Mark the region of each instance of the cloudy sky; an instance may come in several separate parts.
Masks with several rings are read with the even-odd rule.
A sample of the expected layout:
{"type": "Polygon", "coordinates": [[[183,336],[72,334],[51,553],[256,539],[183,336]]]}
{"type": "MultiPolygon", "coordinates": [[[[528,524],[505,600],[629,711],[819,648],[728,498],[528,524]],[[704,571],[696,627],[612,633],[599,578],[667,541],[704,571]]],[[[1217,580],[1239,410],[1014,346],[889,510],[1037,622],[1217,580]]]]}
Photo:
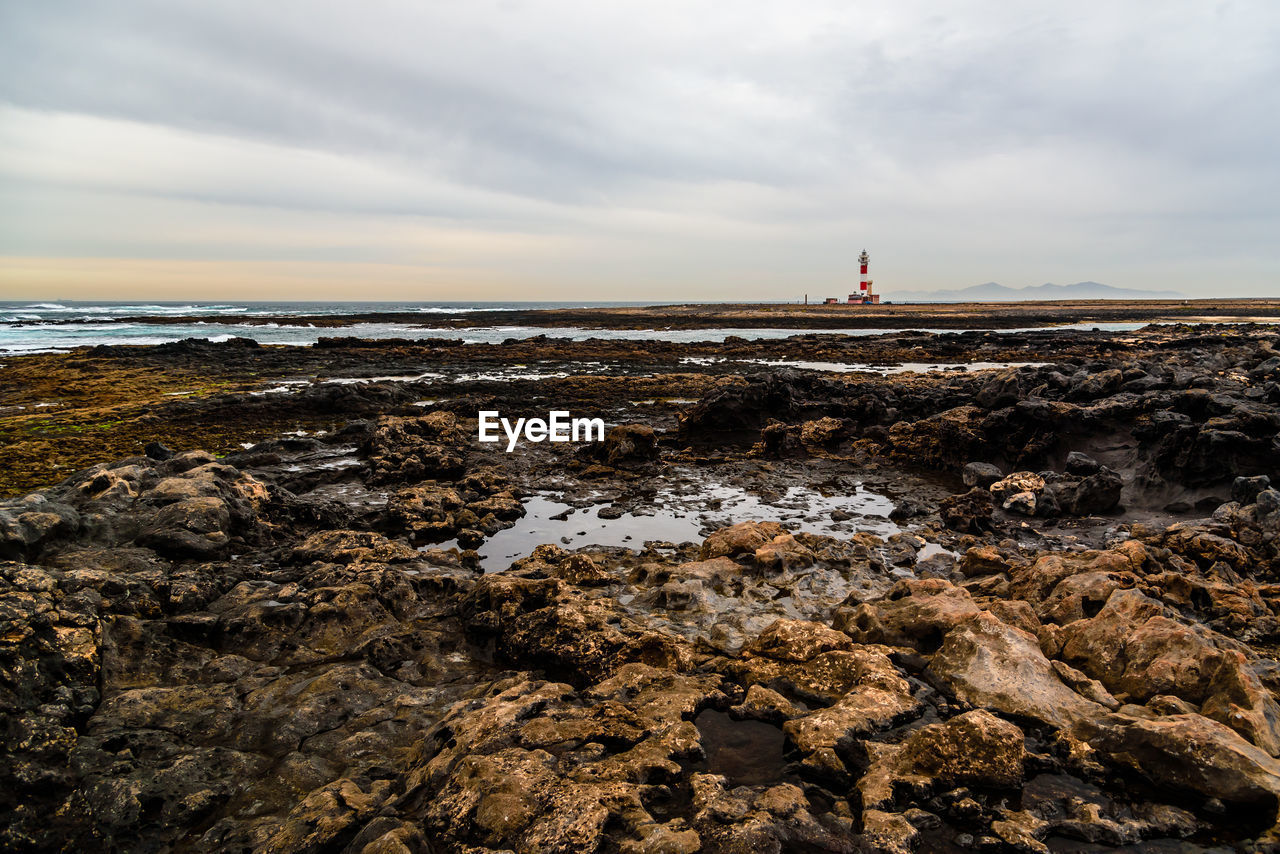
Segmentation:
{"type": "Polygon", "coordinates": [[[864,246],[879,288],[950,288],[994,280],[1012,286],[1091,279],[1123,287],[1280,296],[1280,4],[1271,0],[1012,3],[1008,0],[783,2],[324,0],[47,0],[0,3],[0,298],[345,299],[786,299],[847,293],[864,246]]]}

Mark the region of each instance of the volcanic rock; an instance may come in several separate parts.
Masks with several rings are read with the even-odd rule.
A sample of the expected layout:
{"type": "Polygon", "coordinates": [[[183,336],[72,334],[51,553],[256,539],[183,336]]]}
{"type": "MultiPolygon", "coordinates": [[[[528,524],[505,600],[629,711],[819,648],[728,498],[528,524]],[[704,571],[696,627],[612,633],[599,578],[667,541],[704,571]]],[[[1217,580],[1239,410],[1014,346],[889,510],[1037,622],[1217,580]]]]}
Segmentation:
{"type": "Polygon", "coordinates": [[[743,522],[732,526],[718,530],[705,539],[700,550],[700,560],[706,560],[723,556],[731,557],[746,553],[754,554],[757,550],[771,543],[775,537],[785,536],[787,533],[779,524],[771,522],[743,522]]]}
{"type": "Polygon", "coordinates": [[[986,488],[974,487],[969,492],[945,498],[940,504],[939,513],[945,525],[949,528],[958,532],[978,534],[990,530],[992,517],[994,509],[991,494],[986,488]]]}
{"type": "Polygon", "coordinates": [[[371,482],[378,483],[416,482],[428,478],[457,479],[464,473],[467,439],[458,427],[456,417],[448,411],[436,411],[423,416],[409,418],[390,416],[380,418],[362,450],[369,460],[371,482]]]}
{"type": "Polygon", "coordinates": [[[998,466],[984,462],[971,462],[966,464],[962,472],[962,479],[965,486],[986,488],[1005,477],[998,466]]]}
{"type": "Polygon", "coordinates": [[[972,705],[1010,715],[1033,719],[1059,727],[1106,713],[1105,707],[1086,699],[1063,683],[1040,649],[1035,636],[1007,624],[989,614],[979,613],[960,623],[945,636],[941,647],[929,663],[930,677],[948,694],[972,705]]]}
{"type": "Polygon", "coordinates": [[[989,490],[993,498],[1003,509],[1023,515],[1032,516],[1037,514],[1038,501],[1045,488],[1045,482],[1043,478],[1031,472],[1016,472],[990,485],[989,490]]]}
{"type": "Polygon", "coordinates": [[[1232,803],[1258,805],[1274,823],[1280,795],[1280,762],[1247,742],[1226,726],[1197,714],[1184,714],[1147,718],[1118,713],[1079,721],[1074,728],[1074,734],[1122,765],[1136,771],[1155,783],[1177,789],[1187,789],[1232,803]]]}
{"type": "Polygon", "coordinates": [[[621,424],[610,429],[601,444],[585,446],[592,457],[607,465],[615,467],[632,467],[652,462],[660,457],[657,442],[657,435],[652,427],[644,424],[621,424]]]}

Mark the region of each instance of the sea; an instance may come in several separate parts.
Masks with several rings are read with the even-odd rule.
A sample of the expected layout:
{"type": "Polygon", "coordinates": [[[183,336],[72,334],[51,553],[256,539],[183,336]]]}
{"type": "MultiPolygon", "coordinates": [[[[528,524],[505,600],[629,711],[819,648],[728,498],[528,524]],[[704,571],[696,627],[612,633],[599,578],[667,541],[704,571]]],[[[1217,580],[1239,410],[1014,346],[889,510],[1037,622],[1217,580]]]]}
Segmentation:
{"type": "MultiPolygon", "coordinates": [[[[432,324],[433,316],[472,312],[662,305],[658,302],[209,302],[134,302],[61,300],[52,302],[0,301],[0,354],[58,352],[94,345],[149,345],[191,338],[221,341],[234,337],[251,338],[263,344],[308,345],[326,337],[433,339],[459,339],[469,343],[493,343],[543,334],[576,340],[601,339],[660,340],[675,342],[718,341],[733,335],[752,340],[775,339],[810,333],[839,334],[854,336],[876,335],[896,331],[883,329],[833,329],[749,328],[604,330],[572,327],[544,327],[498,323],[474,328],[449,328],[432,324]],[[303,321],[304,317],[373,313],[421,314],[421,322],[361,323],[343,327],[318,327],[303,321]],[[125,319],[141,316],[187,317],[200,315],[244,319],[242,323],[230,322],[148,323],[125,319]],[[252,317],[285,318],[285,322],[254,323],[252,317]],[[289,317],[300,318],[297,323],[286,322],[289,317]]],[[[1145,324],[1105,323],[1080,326],[1121,331],[1135,329],[1145,324]]]]}

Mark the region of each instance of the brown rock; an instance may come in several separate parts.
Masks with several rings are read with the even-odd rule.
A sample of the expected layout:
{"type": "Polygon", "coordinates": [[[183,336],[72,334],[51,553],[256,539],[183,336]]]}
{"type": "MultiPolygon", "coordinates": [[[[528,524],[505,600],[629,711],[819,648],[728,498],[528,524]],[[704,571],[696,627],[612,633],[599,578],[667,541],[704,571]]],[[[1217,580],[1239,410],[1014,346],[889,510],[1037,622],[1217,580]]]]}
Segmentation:
{"type": "Polygon", "coordinates": [[[384,416],[379,418],[373,434],[362,449],[369,459],[371,483],[417,482],[431,478],[455,480],[463,476],[469,439],[459,428],[456,417],[450,412],[441,410],[417,417],[384,416]]]}
{"type": "Polygon", "coordinates": [[[975,487],[968,492],[944,498],[939,505],[939,513],[943,522],[948,528],[961,533],[980,534],[992,528],[993,505],[990,492],[985,488],[975,487]]]}
{"type": "Polygon", "coordinates": [[[143,528],[137,541],[167,556],[179,558],[204,558],[216,556],[225,552],[230,540],[231,515],[225,501],[218,497],[208,496],[177,501],[160,509],[143,528]]]}
{"type": "Polygon", "coordinates": [[[802,443],[806,445],[819,446],[831,444],[840,440],[846,433],[844,422],[839,419],[831,417],[824,417],[819,419],[805,422],[801,425],[800,436],[802,443]]]}
{"type": "Polygon", "coordinates": [[[297,562],[321,561],[342,564],[391,563],[418,560],[421,556],[414,550],[403,544],[389,540],[380,534],[362,531],[333,530],[320,532],[309,537],[292,552],[292,559],[297,562]]]}
{"type": "Polygon", "coordinates": [[[551,573],[570,584],[581,586],[594,586],[607,585],[613,581],[612,577],[587,555],[579,554],[573,554],[563,559],[553,569],[551,573]]]}
{"type": "Polygon", "coordinates": [[[1031,718],[1060,727],[1105,713],[1105,708],[1082,697],[1062,682],[1042,652],[1035,637],[1003,622],[990,614],[980,613],[959,624],[947,634],[940,649],[929,663],[929,671],[947,693],[975,706],[1017,716],[1031,718]]]}
{"type": "Polygon", "coordinates": [[[974,710],[938,724],[931,724],[918,730],[906,741],[897,763],[903,772],[926,776],[943,786],[972,785],[1005,788],[1017,787],[1022,781],[1025,752],[1022,731],[1016,726],[1000,719],[983,710],[974,710]]]}
{"type": "Polygon", "coordinates": [[[862,737],[918,712],[919,704],[912,696],[911,687],[885,655],[861,647],[845,654],[857,657],[860,668],[857,681],[848,692],[832,706],[789,721],[783,727],[790,741],[804,754],[848,744],[854,738],[862,737]]]}
{"type": "Polygon", "coordinates": [[[991,485],[989,489],[993,498],[1003,509],[1028,515],[1035,515],[1039,496],[1044,492],[1045,482],[1043,478],[1031,472],[1024,471],[1011,474],[991,485]]]}
{"type": "Polygon", "coordinates": [[[755,550],[755,561],[759,566],[778,571],[784,571],[811,566],[816,562],[816,557],[810,549],[798,542],[792,534],[783,534],[773,538],[770,542],[755,550]]]}
{"type": "Polygon", "coordinates": [[[1150,720],[1117,713],[1077,723],[1073,732],[1119,763],[1137,771],[1155,783],[1179,791],[1189,790],[1232,803],[1260,805],[1274,822],[1280,791],[1280,762],[1246,741],[1226,726],[1197,714],[1174,715],[1150,720]]]}
{"type": "Polygon", "coordinates": [[[652,427],[642,424],[621,424],[612,428],[608,433],[599,451],[599,457],[606,464],[614,467],[635,465],[649,462],[658,458],[657,436],[652,427]]]}
{"type": "Polygon", "coordinates": [[[742,703],[729,709],[729,714],[736,719],[754,719],[779,724],[805,713],[804,711],[776,692],[755,683],[749,687],[742,703]]]}
{"type": "Polygon", "coordinates": [[[905,816],[874,809],[864,811],[862,818],[862,837],[871,850],[885,854],[912,854],[918,849],[920,834],[905,816]]]}
{"type": "Polygon", "coordinates": [[[970,547],[962,556],[959,564],[959,568],[962,574],[969,578],[985,575],[1004,573],[1010,569],[1011,563],[996,547],[989,545],[970,547]]]}
{"type": "Polygon", "coordinates": [[[743,653],[750,656],[760,656],[782,661],[805,662],[824,652],[836,650],[853,650],[853,644],[847,635],[816,622],[796,620],[777,620],[744,648],[743,653]]]}
{"type": "Polygon", "coordinates": [[[881,643],[898,646],[909,646],[928,653],[935,650],[949,630],[962,621],[978,613],[980,609],[972,600],[968,592],[942,579],[910,579],[898,583],[885,599],[859,605],[855,609],[841,608],[836,614],[835,625],[860,643],[881,643]]]}
{"type": "Polygon", "coordinates": [[[777,537],[788,533],[778,524],[771,522],[743,522],[714,532],[704,540],[699,557],[703,560],[724,556],[731,557],[742,554],[751,554],[777,537]]]}
{"type": "Polygon", "coordinates": [[[864,810],[892,808],[896,791],[903,789],[930,791],[971,785],[992,788],[1017,788],[1022,782],[1025,757],[1024,735],[1018,727],[983,710],[973,710],[944,722],[921,727],[900,745],[879,745],[867,748],[871,758],[870,768],[857,785],[864,810]]]}

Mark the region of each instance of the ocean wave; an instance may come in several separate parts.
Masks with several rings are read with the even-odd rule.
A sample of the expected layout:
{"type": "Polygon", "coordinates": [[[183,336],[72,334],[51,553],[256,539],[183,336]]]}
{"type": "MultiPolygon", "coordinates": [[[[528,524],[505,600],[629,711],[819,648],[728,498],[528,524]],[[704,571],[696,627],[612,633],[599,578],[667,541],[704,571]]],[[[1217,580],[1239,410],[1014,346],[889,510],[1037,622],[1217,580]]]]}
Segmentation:
{"type": "Polygon", "coordinates": [[[208,314],[212,313],[225,314],[246,312],[247,308],[242,306],[224,305],[198,305],[166,306],[148,305],[146,306],[136,306],[116,307],[112,310],[118,313],[135,313],[144,312],[154,314],[174,314],[201,313],[208,314]]]}
{"type": "Polygon", "coordinates": [[[246,311],[245,307],[226,305],[168,305],[143,304],[135,305],[87,306],[78,307],[73,310],[86,312],[91,311],[106,312],[115,315],[135,315],[140,314],[179,315],[193,313],[216,313],[220,314],[229,313],[237,313],[246,311]]]}
{"type": "Polygon", "coordinates": [[[200,305],[196,304],[172,305],[146,304],[101,304],[67,305],[56,303],[36,303],[22,306],[12,306],[13,310],[26,312],[37,311],[46,314],[75,314],[99,316],[110,316],[147,314],[178,315],[196,313],[230,314],[248,312],[248,307],[229,304],[200,305]]]}

